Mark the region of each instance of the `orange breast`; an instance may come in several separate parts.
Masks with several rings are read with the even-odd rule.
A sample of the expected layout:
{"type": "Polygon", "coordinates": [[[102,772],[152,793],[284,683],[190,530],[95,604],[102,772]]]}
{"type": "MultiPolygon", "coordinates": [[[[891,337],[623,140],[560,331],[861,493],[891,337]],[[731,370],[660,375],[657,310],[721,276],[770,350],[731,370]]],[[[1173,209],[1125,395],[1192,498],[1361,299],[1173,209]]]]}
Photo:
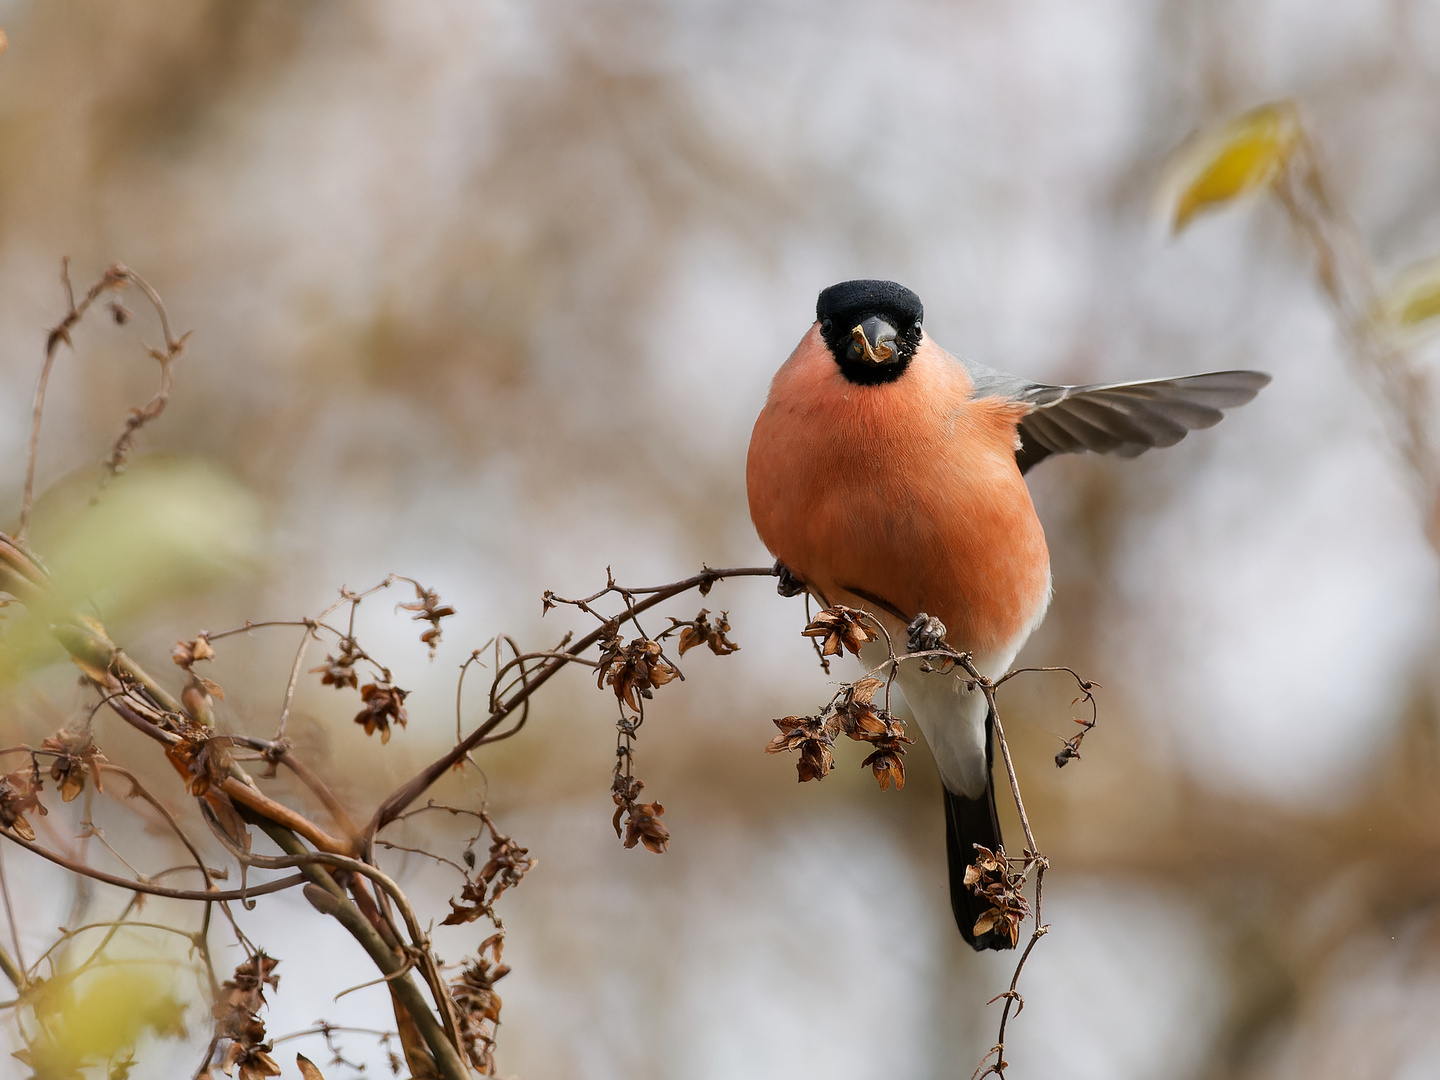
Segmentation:
{"type": "Polygon", "coordinates": [[[846,594],[872,597],[910,617],[923,610],[945,622],[952,646],[984,654],[1005,646],[1031,627],[1048,600],[1049,568],[1044,536],[1014,458],[1016,426],[1028,407],[999,398],[973,399],[965,368],[926,338],[902,378],[881,386],[860,386],[845,380],[813,327],[777,375],[753,433],[746,467],[751,517],[769,551],[833,603],[846,594]]]}

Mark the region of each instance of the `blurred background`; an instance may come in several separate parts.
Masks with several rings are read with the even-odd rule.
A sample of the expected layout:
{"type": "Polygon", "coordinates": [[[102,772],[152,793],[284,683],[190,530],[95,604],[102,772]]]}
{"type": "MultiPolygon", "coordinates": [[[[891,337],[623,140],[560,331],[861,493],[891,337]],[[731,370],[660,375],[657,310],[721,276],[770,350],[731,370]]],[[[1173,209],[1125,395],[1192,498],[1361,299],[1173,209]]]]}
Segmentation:
{"type": "MultiPolygon", "coordinates": [[[[894,278],[921,294],[931,335],[952,351],[1042,380],[1078,383],[1250,366],[1275,373],[1273,386],[1217,428],[1140,459],[1052,458],[1030,477],[1055,564],[1055,605],[1020,660],[1073,666],[1105,687],[1083,760],[1057,772],[1051,757],[1075,726],[1065,678],[1028,675],[1000,697],[1038,840],[1051,859],[1043,909],[1052,929],[1027,968],[1007,1056],[1016,1078],[1422,1078],[1440,1074],[1440,850],[1436,571],[1404,469],[1353,370],[1303,243],[1271,200],[1208,216],[1173,241],[1152,207],[1166,157],[1186,136],[1266,100],[1294,97],[1383,280],[1440,251],[1440,4],[1418,0],[1103,0],[1094,4],[835,0],[356,4],[155,0],[117,5],[0,1],[0,512],[9,530],[17,518],[32,394],[48,328],[62,317],[61,255],[82,289],[119,259],[152,281],[190,340],[168,411],[141,435],[138,454],[179,459],[246,493],[244,523],[219,529],[226,574],[201,589],[100,611],[132,654],[164,673],[173,641],[259,619],[300,617],[393,571],[416,577],[459,608],[432,663],[390,593],[361,608],[360,639],[410,690],[411,724],[384,747],[349,721],[359,701],[307,679],[291,727],[297,742],[362,811],[452,739],[457,666],[496,632],[540,649],[586,620],[562,609],[540,621],[540,594],[669,581],[700,567],[767,564],[745,510],[743,452],[770,376],[808,327],[819,288],[853,276],[894,278]]],[[[704,604],[729,610],[738,655],[693,654],[648,710],[637,768],[674,834],[668,854],[622,849],[610,827],[614,702],[577,669],[544,691],[523,736],[479,755],[486,776],[448,781],[443,798],[479,799],[540,864],[499,906],[508,930],[500,1072],[528,1078],[969,1077],[992,1041],[1014,957],[970,954],[948,912],[938,778],[917,746],[904,792],[881,792],[848,747],[825,783],[798,786],[791,760],[762,754],[776,716],[814,711],[834,689],[801,637],[803,610],[761,578],[721,584],[704,604]]],[[[38,471],[40,489],[87,480],[155,379],[151,314],[133,296],[128,327],[88,319],[56,365],[38,471]]],[[[374,975],[351,941],[289,893],[238,914],[249,936],[281,960],[267,1021],[274,1036],[327,1020],[382,1029],[394,1024],[383,988],[333,995],[374,975]]],[[[222,725],[272,733],[297,639],[289,630],[219,643],[222,725]]],[[[123,896],[77,897],[69,877],[8,846],[5,856],[26,960],[45,949],[69,911],[118,912],[123,896]]],[[[72,668],[60,659],[0,699],[6,746],[84,715],[72,668]]],[[[133,933],[129,948],[171,950],[190,1037],[145,1045],[135,1078],[192,1072],[210,1024],[182,946],[133,933]]],[[[177,861],[118,800],[94,799],[109,843],[146,869],[177,861]]],[[[184,807],[176,776],[113,717],[99,718],[99,743],[184,807]]],[[[437,920],[459,877],[418,857],[389,864],[437,920]]],[[[396,834],[457,857],[467,834],[451,821],[420,819],[396,834]]],[[[56,803],[40,839],[73,846],[83,806],[56,803]]],[[[439,932],[441,953],[457,961],[483,937],[479,924],[439,932]]],[[[345,1056],[387,1075],[376,1039],[350,1035],[345,1056]]],[[[323,1063],[324,1043],[309,1037],[276,1048],[291,1077],[295,1048],[323,1063]]],[[[143,918],[181,924],[194,913],[152,902],[143,918]]],[[[243,959],[216,928],[217,968],[243,959]]]]}

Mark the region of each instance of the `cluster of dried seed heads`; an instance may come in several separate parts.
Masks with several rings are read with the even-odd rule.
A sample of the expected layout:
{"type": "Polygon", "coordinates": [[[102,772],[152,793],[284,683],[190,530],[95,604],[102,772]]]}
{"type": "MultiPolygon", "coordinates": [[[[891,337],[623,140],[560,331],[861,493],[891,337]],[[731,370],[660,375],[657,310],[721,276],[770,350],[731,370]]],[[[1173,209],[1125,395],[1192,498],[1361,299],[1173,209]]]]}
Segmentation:
{"type": "Polygon", "coordinates": [[[616,627],[605,641],[601,643],[601,653],[597,665],[597,687],[611,686],[618,700],[636,712],[641,710],[640,698],[649,699],[654,688],[669,683],[680,674],[663,656],[663,648],[659,642],[643,637],[635,638],[626,646],[616,627]]]}
{"type": "Polygon", "coordinates": [[[833,745],[836,737],[843,734],[853,740],[870,744],[874,748],[861,765],[871,768],[882,790],[894,785],[897,791],[903,788],[905,780],[903,761],[905,746],[914,742],[906,736],[903,724],[886,709],[875,705],[874,696],[885,684],[879,679],[868,677],[843,687],[819,716],[789,716],[772,721],[781,731],[766,747],[768,754],[798,750],[797,772],[801,782],[824,778],[833,768],[833,745]]]}
{"type": "Polygon", "coordinates": [[[803,631],[803,635],[817,640],[823,657],[839,654],[843,649],[857,656],[862,645],[876,638],[875,632],[867,624],[867,615],[863,612],[840,604],[820,611],[803,631]]]}
{"type": "MultiPolygon", "coordinates": [[[[482,917],[494,919],[493,904],[505,891],[518,885],[525,874],[536,865],[537,860],[529,857],[528,849],[520,846],[510,837],[499,834],[487,815],[484,819],[493,837],[487,860],[474,880],[467,880],[460,897],[462,904],[450,899],[452,911],[443,921],[441,925],[457,925],[472,922],[482,917]]],[[[467,850],[467,863],[473,864],[473,855],[467,850]]]]}
{"type": "Polygon", "coordinates": [[[964,882],[977,896],[990,902],[991,907],[981,914],[972,931],[976,937],[996,929],[1008,938],[1012,947],[1018,942],[1020,925],[1029,913],[1029,905],[1022,893],[1023,876],[1011,873],[1008,860],[1002,846],[993,851],[976,843],[976,859],[965,871],[964,882]]]}
{"type": "MultiPolygon", "coordinates": [[[[258,1015],[265,1002],[265,987],[278,987],[278,977],[272,973],[279,961],[261,951],[237,967],[232,978],[224,981],[220,995],[212,1007],[216,1038],[228,1041],[218,1066],[224,1075],[242,1080],[265,1080],[281,1075],[281,1069],[271,1056],[272,1045],[266,1039],[265,1025],[258,1015]]],[[[212,1068],[206,1067],[199,1075],[198,1080],[213,1080],[212,1068]]]]}
{"type": "Polygon", "coordinates": [[[474,958],[467,961],[459,977],[450,983],[450,991],[457,1008],[460,1037],[471,1065],[482,1075],[493,1076],[496,1070],[494,1054],[496,1028],[498,1024],[502,1002],[493,984],[510,972],[510,968],[502,963],[503,934],[497,932],[482,942],[474,958]]]}
{"type": "Polygon", "coordinates": [[[424,588],[418,582],[410,581],[415,589],[417,600],[412,603],[403,603],[398,605],[398,609],[413,612],[413,621],[429,622],[430,627],[421,634],[420,640],[429,647],[430,658],[434,658],[437,647],[441,639],[441,620],[457,613],[452,605],[442,604],[436,591],[424,588]]]}

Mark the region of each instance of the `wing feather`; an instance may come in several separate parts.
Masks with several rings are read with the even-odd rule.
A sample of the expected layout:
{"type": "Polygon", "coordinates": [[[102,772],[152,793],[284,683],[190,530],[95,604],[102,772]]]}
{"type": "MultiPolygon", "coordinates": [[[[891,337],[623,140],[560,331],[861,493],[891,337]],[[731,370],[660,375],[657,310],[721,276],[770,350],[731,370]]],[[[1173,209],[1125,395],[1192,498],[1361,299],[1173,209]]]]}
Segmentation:
{"type": "Polygon", "coordinates": [[[1222,419],[1224,410],[1246,404],[1272,379],[1268,374],[1256,371],[1232,370],[1159,380],[1063,387],[1029,383],[1009,377],[1004,385],[997,379],[985,384],[985,389],[999,390],[1036,406],[1020,423],[1021,448],[1016,454],[1022,473],[1051,454],[1090,451],[1133,457],[1153,447],[1167,447],[1179,442],[1189,431],[1211,427],[1222,419]]]}

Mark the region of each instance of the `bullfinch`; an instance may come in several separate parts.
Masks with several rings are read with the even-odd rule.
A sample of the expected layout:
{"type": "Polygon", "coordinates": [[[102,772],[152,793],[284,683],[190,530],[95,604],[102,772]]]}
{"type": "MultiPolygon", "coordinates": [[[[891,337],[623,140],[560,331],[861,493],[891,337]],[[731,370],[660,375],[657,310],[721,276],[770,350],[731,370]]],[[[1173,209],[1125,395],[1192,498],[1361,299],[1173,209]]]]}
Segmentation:
{"type": "MultiPolygon", "coordinates": [[[[949,646],[971,654],[977,670],[992,679],[1002,676],[1047,610],[1052,589],[1048,550],[1023,474],[1049,455],[1090,450],[1128,457],[1177,443],[1191,430],[1213,426],[1228,409],[1249,402],[1271,379],[1259,371],[1232,370],[1149,381],[1073,386],[1040,384],[952,356],[926,335],[919,296],[892,281],[856,280],[833,285],[819,293],[815,321],[774,378],[752,435],[747,458],[748,503],[755,528],[777,563],[822,603],[851,605],[871,612],[903,644],[909,624],[922,613],[942,621],[949,646]]],[[[984,696],[960,670],[924,672],[916,664],[901,664],[897,682],[936,759],[943,783],[951,905],[962,936],[977,950],[1013,947],[1000,928],[974,934],[975,923],[988,906],[962,880],[979,844],[994,851],[1001,842],[992,777],[993,726],[984,696]]],[[[882,641],[862,648],[861,660],[873,668],[889,656],[882,641]]]]}

